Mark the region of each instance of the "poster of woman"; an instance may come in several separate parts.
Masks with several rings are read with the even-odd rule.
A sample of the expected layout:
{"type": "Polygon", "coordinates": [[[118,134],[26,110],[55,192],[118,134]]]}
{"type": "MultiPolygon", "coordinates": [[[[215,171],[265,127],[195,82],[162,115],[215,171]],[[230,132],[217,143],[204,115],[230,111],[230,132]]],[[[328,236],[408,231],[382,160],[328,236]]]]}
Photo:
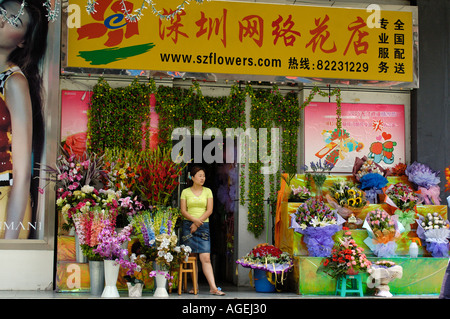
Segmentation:
{"type": "Polygon", "coordinates": [[[46,12],[41,0],[0,0],[0,8],[2,15],[0,22],[0,195],[0,239],[29,239],[34,238],[37,225],[36,219],[37,203],[39,199],[38,185],[40,180],[35,178],[39,172],[37,168],[43,154],[43,145],[45,138],[43,108],[42,72],[41,67],[46,51],[48,24],[46,12]]]}

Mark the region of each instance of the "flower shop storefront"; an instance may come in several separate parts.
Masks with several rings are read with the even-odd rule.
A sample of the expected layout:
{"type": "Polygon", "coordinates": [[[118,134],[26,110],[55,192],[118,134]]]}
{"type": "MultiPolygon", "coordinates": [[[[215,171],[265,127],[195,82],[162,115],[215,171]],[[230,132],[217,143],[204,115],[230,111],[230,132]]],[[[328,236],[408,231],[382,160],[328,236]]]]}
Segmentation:
{"type": "Polygon", "coordinates": [[[68,43],[61,80],[61,154],[56,165],[47,168],[52,182],[56,182],[58,223],[55,289],[64,293],[85,291],[109,297],[143,283],[144,292],[157,293],[156,281],[167,279],[169,292],[178,290],[179,266],[191,250],[180,242],[180,195],[188,180],[187,169],[195,162],[206,167],[206,186],[214,191],[214,212],[211,218],[212,261],[217,280],[240,286],[255,285],[256,291],[273,292],[285,289],[304,295],[340,295],[345,286],[364,295],[438,294],[448,261],[448,251],[436,236],[445,241],[448,236],[447,205],[439,203],[436,185],[422,185],[413,175],[425,172],[432,179],[434,172],[428,167],[410,163],[410,90],[418,86],[416,58],[416,12],[414,7],[399,6],[387,11],[366,10],[367,4],[354,8],[339,8],[212,1],[188,6],[183,10],[169,1],[162,11],[153,10],[154,15],[140,16],[139,1],[98,1],[85,12],[82,0],[73,3],[66,19],[78,26],[66,28],[68,43]],[[118,260],[112,285],[95,263],[118,260]],[[426,225],[436,220],[440,234],[431,234],[426,225]],[[298,49],[300,53],[292,54],[291,47],[298,49]],[[409,206],[399,206],[406,198],[409,206]],[[382,279],[388,273],[392,282],[382,279]],[[93,31],[101,29],[102,37],[93,31]],[[267,287],[258,287],[264,281],[267,287]]]}

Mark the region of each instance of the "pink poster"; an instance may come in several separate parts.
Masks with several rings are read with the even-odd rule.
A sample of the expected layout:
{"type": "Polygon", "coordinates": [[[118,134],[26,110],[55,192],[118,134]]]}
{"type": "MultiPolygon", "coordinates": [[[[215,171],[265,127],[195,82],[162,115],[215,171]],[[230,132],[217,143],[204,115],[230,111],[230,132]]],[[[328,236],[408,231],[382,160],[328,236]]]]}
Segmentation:
{"type": "Polygon", "coordinates": [[[341,110],[342,129],[339,133],[336,128],[336,103],[318,102],[311,102],[305,109],[305,163],[309,166],[311,162],[323,161],[336,165],[332,172],[340,172],[347,173],[351,172],[356,158],[366,156],[385,168],[391,167],[401,162],[405,162],[405,122],[404,105],[386,104],[357,104],[341,103],[341,110]]]}
{"type": "Polygon", "coordinates": [[[88,122],[87,113],[92,92],[88,91],[79,91],[63,90],[61,98],[61,142],[64,148],[70,153],[74,153],[81,156],[86,150],[87,124],[88,122]]]}

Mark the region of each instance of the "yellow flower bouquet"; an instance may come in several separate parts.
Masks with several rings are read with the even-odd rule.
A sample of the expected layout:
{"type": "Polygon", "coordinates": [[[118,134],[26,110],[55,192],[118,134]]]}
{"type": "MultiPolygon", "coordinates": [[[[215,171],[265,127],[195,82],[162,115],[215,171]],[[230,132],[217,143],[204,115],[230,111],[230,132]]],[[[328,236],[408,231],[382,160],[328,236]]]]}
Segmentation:
{"type": "Polygon", "coordinates": [[[360,189],[353,183],[348,181],[342,181],[336,182],[329,188],[330,195],[326,197],[329,204],[333,206],[338,212],[342,217],[347,218],[352,214],[357,216],[368,203],[365,197],[365,193],[360,189]]]}

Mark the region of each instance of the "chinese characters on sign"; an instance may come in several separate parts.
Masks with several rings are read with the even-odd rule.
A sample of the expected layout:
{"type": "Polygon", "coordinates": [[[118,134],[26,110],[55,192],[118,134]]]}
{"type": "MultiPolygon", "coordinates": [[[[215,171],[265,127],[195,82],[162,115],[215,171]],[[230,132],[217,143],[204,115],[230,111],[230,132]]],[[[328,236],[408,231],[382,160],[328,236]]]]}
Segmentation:
{"type": "MultiPolygon", "coordinates": [[[[136,22],[128,22],[116,7],[120,1],[99,0],[98,5],[102,13],[83,17],[84,24],[78,29],[69,29],[69,66],[84,67],[98,67],[199,72],[264,75],[352,79],[386,81],[411,82],[413,78],[412,14],[408,12],[380,11],[379,28],[369,27],[367,23],[370,13],[360,9],[326,8],[234,2],[207,2],[198,6],[190,6],[172,19],[161,20],[154,16],[148,15],[136,22]],[[122,41],[111,41],[118,38],[122,41]]],[[[164,14],[174,13],[174,8],[166,7],[160,11],[164,14]]],[[[137,6],[136,0],[130,0],[129,7],[137,6]]]]}

